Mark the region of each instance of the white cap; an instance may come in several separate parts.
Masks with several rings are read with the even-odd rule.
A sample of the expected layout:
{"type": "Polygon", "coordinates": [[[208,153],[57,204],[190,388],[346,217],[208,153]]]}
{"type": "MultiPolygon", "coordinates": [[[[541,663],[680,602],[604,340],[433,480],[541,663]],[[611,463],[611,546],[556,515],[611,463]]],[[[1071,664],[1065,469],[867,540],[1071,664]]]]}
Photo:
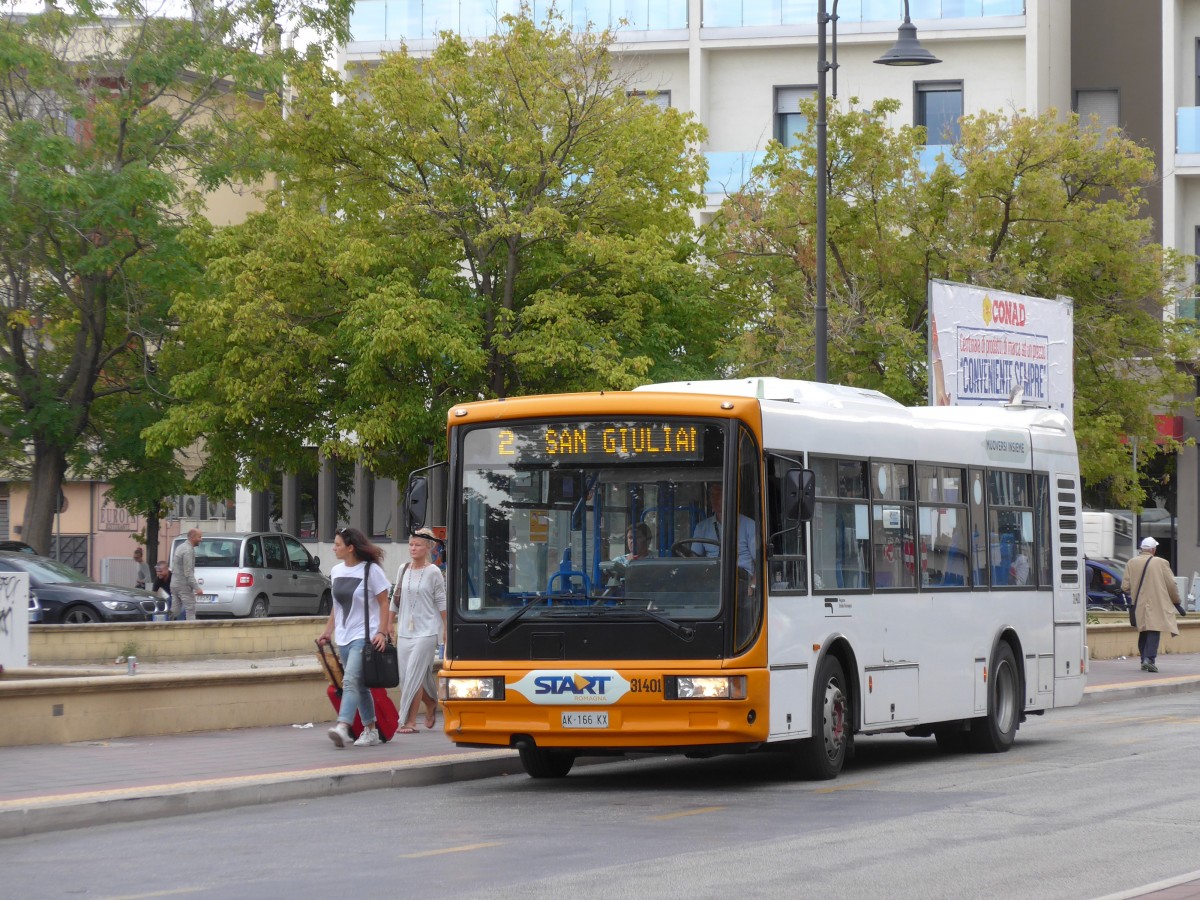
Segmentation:
{"type": "Polygon", "coordinates": [[[1153,550],[1157,548],[1158,542],[1152,537],[1148,536],[1141,541],[1140,546],[1141,550],[1153,550]]]}

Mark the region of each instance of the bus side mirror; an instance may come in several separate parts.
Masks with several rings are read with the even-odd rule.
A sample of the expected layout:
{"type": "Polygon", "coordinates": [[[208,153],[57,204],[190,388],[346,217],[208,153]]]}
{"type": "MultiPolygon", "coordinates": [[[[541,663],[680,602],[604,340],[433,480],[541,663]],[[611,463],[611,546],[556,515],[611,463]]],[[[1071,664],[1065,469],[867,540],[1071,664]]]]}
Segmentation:
{"type": "Polygon", "coordinates": [[[407,524],[407,533],[411,534],[424,525],[427,517],[428,493],[428,480],[424,475],[414,475],[410,476],[405,495],[405,504],[407,524]]]}
{"type": "Polygon", "coordinates": [[[782,485],[781,509],[784,521],[806,522],[812,519],[815,507],[815,473],[810,469],[794,468],[786,472],[782,485]]]}

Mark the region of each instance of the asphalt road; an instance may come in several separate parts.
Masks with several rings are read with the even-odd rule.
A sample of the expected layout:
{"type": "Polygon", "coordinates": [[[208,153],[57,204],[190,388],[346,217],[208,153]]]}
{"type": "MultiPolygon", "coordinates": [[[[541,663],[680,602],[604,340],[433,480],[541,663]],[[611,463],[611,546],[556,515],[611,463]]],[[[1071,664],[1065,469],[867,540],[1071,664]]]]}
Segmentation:
{"type": "Polygon", "coordinates": [[[565,781],[535,781],[519,776],[278,804],[0,841],[1,894],[10,897],[357,897],[600,898],[815,897],[960,898],[964,897],[1095,898],[1200,870],[1200,694],[1175,694],[1062,709],[1025,723],[1013,751],[1000,755],[941,755],[932,740],[887,736],[859,740],[857,756],[837,782],[790,781],[786,768],[767,756],[710,760],[652,759],[579,766],[565,781]]]}

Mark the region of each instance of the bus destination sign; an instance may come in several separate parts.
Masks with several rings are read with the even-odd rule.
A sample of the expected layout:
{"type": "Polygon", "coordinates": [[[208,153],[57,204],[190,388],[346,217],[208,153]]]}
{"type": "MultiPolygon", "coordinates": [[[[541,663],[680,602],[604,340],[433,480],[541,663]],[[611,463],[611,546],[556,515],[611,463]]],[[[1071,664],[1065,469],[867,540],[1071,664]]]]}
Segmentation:
{"type": "Polygon", "coordinates": [[[590,463],[646,461],[650,459],[683,462],[704,460],[704,428],[699,423],[646,421],[590,421],[586,422],[507,426],[490,430],[494,441],[491,454],[495,460],[525,463],[547,462],[590,463]]]}

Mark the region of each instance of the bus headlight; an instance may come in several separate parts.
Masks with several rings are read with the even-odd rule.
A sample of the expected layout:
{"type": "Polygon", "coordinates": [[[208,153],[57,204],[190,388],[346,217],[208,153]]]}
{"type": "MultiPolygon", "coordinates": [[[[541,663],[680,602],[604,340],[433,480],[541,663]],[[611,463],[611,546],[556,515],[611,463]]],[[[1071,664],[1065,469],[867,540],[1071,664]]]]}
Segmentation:
{"type": "Polygon", "coordinates": [[[717,699],[746,700],[746,676],[741,675],[733,676],[667,676],[664,685],[666,699],[717,699]]]}
{"type": "Polygon", "coordinates": [[[490,676],[488,677],[444,677],[439,679],[439,699],[443,701],[450,700],[503,700],[506,696],[503,676],[490,676]]]}

